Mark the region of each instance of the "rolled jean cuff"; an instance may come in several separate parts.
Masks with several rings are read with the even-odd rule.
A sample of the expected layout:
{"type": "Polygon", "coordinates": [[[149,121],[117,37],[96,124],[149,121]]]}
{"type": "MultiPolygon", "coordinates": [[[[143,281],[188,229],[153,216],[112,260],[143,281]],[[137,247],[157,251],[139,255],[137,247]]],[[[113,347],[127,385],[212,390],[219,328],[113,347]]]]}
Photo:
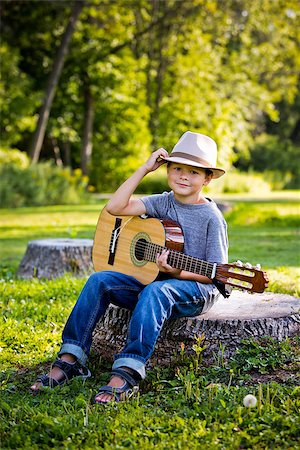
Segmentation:
{"type": "Polygon", "coordinates": [[[88,357],[85,353],[82,348],[77,345],[69,343],[64,343],[61,347],[60,351],[58,352],[58,356],[60,356],[67,353],[72,355],[76,357],[78,362],[82,365],[84,366],[86,364],[88,357]]]}
{"type": "Polygon", "coordinates": [[[138,359],[129,357],[123,357],[119,356],[121,357],[116,357],[112,367],[112,369],[116,369],[122,367],[127,367],[136,371],[140,375],[143,380],[146,376],[145,365],[143,362],[138,359]]]}

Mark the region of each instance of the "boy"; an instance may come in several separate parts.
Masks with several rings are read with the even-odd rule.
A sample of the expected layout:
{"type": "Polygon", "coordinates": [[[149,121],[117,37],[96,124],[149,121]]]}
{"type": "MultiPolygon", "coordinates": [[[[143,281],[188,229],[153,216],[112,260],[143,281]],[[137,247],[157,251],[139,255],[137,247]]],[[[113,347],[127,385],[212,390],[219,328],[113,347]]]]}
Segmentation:
{"type": "MultiPolygon", "coordinates": [[[[130,309],[132,314],[128,330],[127,342],[122,352],[115,356],[111,378],[107,386],[101,387],[94,402],[103,404],[128,397],[138,389],[139,381],[145,377],[145,366],[152,353],[165,321],[170,318],[198,315],[209,309],[219,296],[219,292],[207,277],[171,267],[168,263],[168,249],[157,255],[156,262],[159,269],[159,276],[147,287],[131,276],[111,271],[95,272],[87,281],[70,315],[63,332],[61,348],[49,374],[38,378],[31,390],[36,393],[42,386],[58,386],[76,376],[84,378],[90,377],[90,372],[85,366],[92,342],[92,333],[98,321],[110,303],[130,309]]],[[[170,155],[162,148],[155,151],[141,167],[117,189],[107,204],[107,211],[113,215],[138,216],[144,214],[157,218],[169,219],[177,222],[181,226],[184,236],[184,253],[211,262],[226,263],[228,250],[227,229],[225,220],[214,202],[202,195],[202,188],[210,183],[211,179],[220,177],[226,172],[216,167],[217,145],[210,137],[198,133],[186,131],[173,149],[170,155]],[[167,161],[167,179],[171,191],[138,199],[131,196],[145,175],[154,170],[167,161]]]]}

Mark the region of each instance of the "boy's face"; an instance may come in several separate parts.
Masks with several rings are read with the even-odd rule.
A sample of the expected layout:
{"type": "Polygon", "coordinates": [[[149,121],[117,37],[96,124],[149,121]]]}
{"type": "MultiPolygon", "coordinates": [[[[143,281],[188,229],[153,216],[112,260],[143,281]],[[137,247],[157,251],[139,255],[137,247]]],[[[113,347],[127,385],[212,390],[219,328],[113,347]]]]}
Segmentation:
{"type": "Polygon", "coordinates": [[[168,181],[169,187],[173,190],[175,197],[182,202],[187,203],[196,203],[199,198],[199,194],[201,193],[202,187],[208,185],[211,179],[212,179],[212,175],[207,175],[205,170],[203,169],[187,165],[180,164],[174,163],[169,163],[167,170],[168,181]]]}

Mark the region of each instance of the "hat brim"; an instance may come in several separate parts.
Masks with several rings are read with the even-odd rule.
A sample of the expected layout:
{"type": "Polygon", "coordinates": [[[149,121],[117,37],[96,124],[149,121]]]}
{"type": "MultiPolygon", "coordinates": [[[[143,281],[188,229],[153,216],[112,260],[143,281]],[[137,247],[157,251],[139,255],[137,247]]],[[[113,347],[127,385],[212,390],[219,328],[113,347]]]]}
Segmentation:
{"type": "Polygon", "coordinates": [[[192,161],[189,159],[182,158],[178,157],[171,157],[173,156],[166,157],[160,156],[160,160],[161,159],[167,162],[172,162],[180,164],[188,165],[194,167],[198,167],[198,168],[211,170],[213,174],[212,178],[216,179],[220,177],[225,174],[225,170],[219,168],[215,168],[207,166],[205,166],[202,164],[192,161]]]}

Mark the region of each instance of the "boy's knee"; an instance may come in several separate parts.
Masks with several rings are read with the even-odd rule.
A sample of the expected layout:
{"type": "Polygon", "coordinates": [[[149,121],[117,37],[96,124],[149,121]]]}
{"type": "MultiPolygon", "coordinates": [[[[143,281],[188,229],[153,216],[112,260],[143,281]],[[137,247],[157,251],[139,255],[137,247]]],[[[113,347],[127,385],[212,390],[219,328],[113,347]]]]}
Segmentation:
{"type": "Polygon", "coordinates": [[[163,284],[159,282],[152,282],[152,283],[145,287],[142,293],[143,298],[145,299],[146,303],[154,305],[165,303],[167,299],[168,303],[174,303],[174,298],[172,293],[169,288],[168,290],[168,285],[165,283],[163,284]]]}
{"type": "Polygon", "coordinates": [[[86,281],[92,283],[96,282],[100,282],[107,279],[111,278],[112,274],[112,272],[108,271],[103,271],[99,272],[95,272],[88,277],[90,278],[86,281]]]}
{"type": "Polygon", "coordinates": [[[96,272],[92,274],[91,274],[88,279],[85,286],[90,289],[92,289],[94,290],[100,287],[104,283],[109,282],[109,276],[107,271],[106,275],[104,272],[96,272]]]}

